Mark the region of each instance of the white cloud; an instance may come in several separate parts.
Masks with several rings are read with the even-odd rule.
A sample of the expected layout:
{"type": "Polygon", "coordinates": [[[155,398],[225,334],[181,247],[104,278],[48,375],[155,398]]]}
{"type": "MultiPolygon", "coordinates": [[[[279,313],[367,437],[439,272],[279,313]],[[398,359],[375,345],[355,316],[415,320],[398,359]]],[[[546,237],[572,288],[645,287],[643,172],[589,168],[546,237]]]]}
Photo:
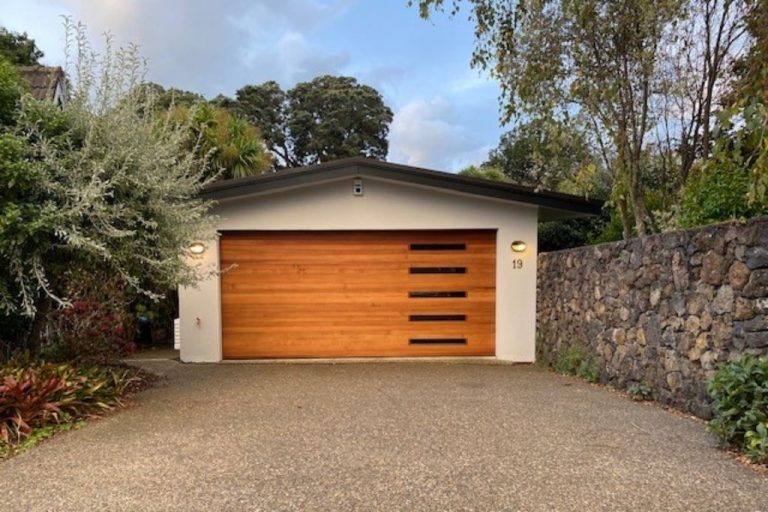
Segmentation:
{"type": "Polygon", "coordinates": [[[289,31],[282,35],[276,43],[272,42],[268,45],[255,45],[248,49],[243,58],[244,64],[256,74],[261,75],[261,79],[253,81],[275,80],[287,87],[301,81],[308,80],[322,74],[339,74],[344,67],[349,63],[350,57],[348,53],[327,53],[320,47],[310,44],[301,32],[289,31]]]}
{"type": "Polygon", "coordinates": [[[188,89],[212,96],[221,92],[231,94],[242,85],[276,79],[287,87],[318,74],[339,73],[349,60],[347,53],[330,53],[307,42],[306,35],[329,23],[348,9],[353,0],[263,0],[256,2],[249,0],[132,0],[10,0],[9,11],[0,15],[0,21],[15,29],[25,29],[46,45],[47,61],[53,63],[61,62],[60,37],[50,39],[46,34],[64,34],[58,16],[48,16],[52,12],[67,13],[88,26],[89,36],[96,46],[102,43],[104,32],[112,32],[116,44],[139,43],[142,55],[149,61],[149,78],[164,85],[188,89]],[[46,13],[45,18],[30,25],[26,15],[35,11],[46,13]]]}
{"type": "Polygon", "coordinates": [[[390,132],[390,161],[440,170],[457,171],[467,165],[485,157],[487,151],[485,147],[478,149],[478,142],[455,119],[455,110],[452,104],[442,98],[427,100],[420,98],[406,104],[395,113],[390,132]]]}
{"type": "Polygon", "coordinates": [[[471,70],[467,70],[464,74],[450,84],[450,90],[456,94],[471,92],[478,90],[497,87],[497,83],[486,76],[477,71],[471,70]]]}

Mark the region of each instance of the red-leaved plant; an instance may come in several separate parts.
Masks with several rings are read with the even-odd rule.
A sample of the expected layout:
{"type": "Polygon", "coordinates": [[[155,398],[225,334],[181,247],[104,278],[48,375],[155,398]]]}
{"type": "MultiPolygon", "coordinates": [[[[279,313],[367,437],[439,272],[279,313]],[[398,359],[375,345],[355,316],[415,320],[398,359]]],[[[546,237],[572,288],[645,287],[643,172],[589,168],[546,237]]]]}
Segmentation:
{"type": "Polygon", "coordinates": [[[54,364],[11,361],[0,367],[0,440],[8,444],[15,444],[27,437],[32,429],[58,423],[70,418],[84,418],[108,410],[119,404],[127,388],[137,380],[127,370],[117,371],[113,369],[96,367],[76,368],[68,364],[54,364]]]}
{"type": "Polygon", "coordinates": [[[43,377],[35,372],[24,372],[19,380],[15,375],[7,375],[0,383],[0,438],[9,444],[26,436],[34,425],[47,423],[51,420],[58,423],[60,411],[59,404],[55,401],[59,392],[66,387],[65,383],[57,376],[43,377]]]}
{"type": "Polygon", "coordinates": [[[130,302],[133,296],[118,277],[104,275],[78,275],[68,275],[68,287],[72,305],[55,310],[50,318],[48,336],[48,358],[63,361],[76,361],[79,365],[102,364],[112,364],[131,353],[135,348],[135,319],[130,310],[130,302]]]}
{"type": "Polygon", "coordinates": [[[109,364],[130,354],[135,347],[133,341],[134,333],[125,326],[128,322],[124,316],[110,309],[110,305],[91,299],[80,299],[74,301],[70,307],[60,309],[54,313],[51,324],[53,343],[57,345],[61,359],[91,364],[109,364]]]}

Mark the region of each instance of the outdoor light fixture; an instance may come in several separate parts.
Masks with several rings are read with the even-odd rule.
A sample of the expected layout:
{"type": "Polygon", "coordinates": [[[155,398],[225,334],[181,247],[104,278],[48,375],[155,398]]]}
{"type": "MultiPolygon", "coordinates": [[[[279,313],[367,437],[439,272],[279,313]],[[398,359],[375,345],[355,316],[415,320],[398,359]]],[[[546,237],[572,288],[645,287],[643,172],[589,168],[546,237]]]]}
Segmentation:
{"type": "Polygon", "coordinates": [[[526,243],[523,241],[514,241],[511,245],[511,249],[515,252],[516,252],[520,253],[525,251],[527,247],[526,243]]]}
{"type": "Polygon", "coordinates": [[[206,248],[206,245],[202,242],[193,242],[189,247],[189,252],[194,255],[201,255],[205,252],[206,248]]]}

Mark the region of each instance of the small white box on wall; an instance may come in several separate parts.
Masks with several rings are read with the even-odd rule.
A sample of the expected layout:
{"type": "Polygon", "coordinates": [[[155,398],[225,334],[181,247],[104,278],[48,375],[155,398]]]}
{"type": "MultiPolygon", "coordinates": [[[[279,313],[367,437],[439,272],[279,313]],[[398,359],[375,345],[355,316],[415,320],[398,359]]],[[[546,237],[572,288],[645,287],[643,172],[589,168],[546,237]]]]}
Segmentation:
{"type": "Polygon", "coordinates": [[[180,342],[181,338],[180,325],[180,319],[176,318],[178,319],[174,319],[174,350],[180,350],[180,342]]]}

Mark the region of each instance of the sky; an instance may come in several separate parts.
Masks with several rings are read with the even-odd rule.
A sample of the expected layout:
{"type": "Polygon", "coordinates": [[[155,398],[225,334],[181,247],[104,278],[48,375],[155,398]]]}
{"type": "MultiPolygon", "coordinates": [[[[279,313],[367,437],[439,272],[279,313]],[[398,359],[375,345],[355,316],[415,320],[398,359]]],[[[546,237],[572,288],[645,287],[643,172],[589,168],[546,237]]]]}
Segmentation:
{"type": "Polygon", "coordinates": [[[111,33],[117,45],[138,44],[149,65],[149,79],[162,85],[194,91],[211,98],[220,93],[230,96],[241,86],[275,79],[285,89],[321,74],[350,75],[380,91],[394,114],[389,137],[389,161],[455,172],[468,165],[481,163],[500,138],[497,83],[468,66],[474,41],[473,27],[465,11],[454,18],[442,14],[428,21],[420,19],[417,9],[399,0],[0,0],[0,25],[14,31],[27,32],[45,53],[44,64],[62,65],[64,35],[61,16],[68,16],[87,25],[91,41],[97,49],[106,32],[111,33]]]}

